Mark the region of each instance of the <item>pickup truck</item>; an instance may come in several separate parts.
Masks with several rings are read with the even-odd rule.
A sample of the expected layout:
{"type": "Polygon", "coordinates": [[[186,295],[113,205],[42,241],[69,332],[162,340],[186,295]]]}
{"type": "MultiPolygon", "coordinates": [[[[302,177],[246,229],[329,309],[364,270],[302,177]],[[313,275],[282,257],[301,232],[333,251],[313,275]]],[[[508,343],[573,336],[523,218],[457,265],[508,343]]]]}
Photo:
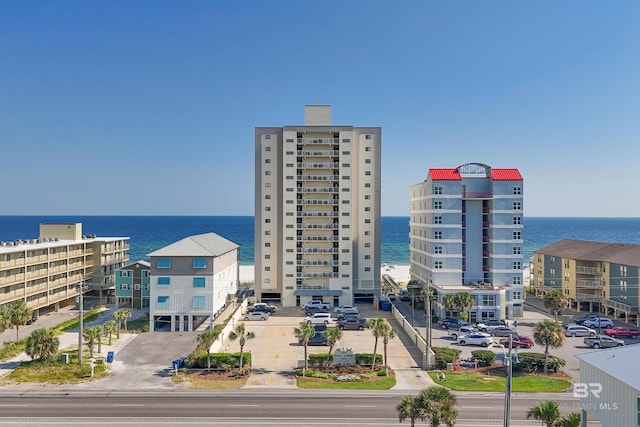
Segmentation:
{"type": "Polygon", "coordinates": [[[271,305],[266,303],[256,303],[246,309],[249,312],[255,312],[253,311],[260,312],[275,313],[277,310],[276,306],[271,305]]]}
{"type": "Polygon", "coordinates": [[[457,318],[446,318],[438,321],[438,324],[444,329],[458,329],[462,326],[469,326],[469,324],[457,318]]]}
{"type": "Polygon", "coordinates": [[[595,349],[602,348],[616,347],[625,345],[625,342],[623,340],[615,338],[605,335],[599,335],[595,337],[584,337],[584,344],[595,349]]]}
{"type": "Polygon", "coordinates": [[[617,338],[628,338],[635,339],[640,337],[640,329],[635,328],[631,328],[620,326],[619,327],[609,328],[604,331],[606,335],[617,338]]]}
{"type": "Polygon", "coordinates": [[[315,308],[325,310],[330,310],[331,306],[329,303],[324,303],[323,301],[319,300],[314,300],[307,302],[304,306],[305,310],[311,308],[315,308]]]}

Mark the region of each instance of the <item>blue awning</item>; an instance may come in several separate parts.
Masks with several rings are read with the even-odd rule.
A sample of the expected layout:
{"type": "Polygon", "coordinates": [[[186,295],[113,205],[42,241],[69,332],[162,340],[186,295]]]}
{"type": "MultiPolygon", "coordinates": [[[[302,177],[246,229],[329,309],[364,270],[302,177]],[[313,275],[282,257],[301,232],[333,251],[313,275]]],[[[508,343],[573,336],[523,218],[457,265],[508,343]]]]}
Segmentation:
{"type": "Polygon", "coordinates": [[[298,289],[294,291],[294,295],[307,296],[339,296],[343,294],[342,290],[329,290],[331,289],[322,290],[298,289]]]}

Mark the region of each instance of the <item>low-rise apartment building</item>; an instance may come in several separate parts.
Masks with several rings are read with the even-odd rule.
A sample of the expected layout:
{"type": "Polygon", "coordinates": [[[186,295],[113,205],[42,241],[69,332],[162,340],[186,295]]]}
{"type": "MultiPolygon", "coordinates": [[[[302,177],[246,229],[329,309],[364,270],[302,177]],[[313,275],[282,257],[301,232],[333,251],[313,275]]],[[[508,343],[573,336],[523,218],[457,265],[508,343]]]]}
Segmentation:
{"type": "Polygon", "coordinates": [[[534,251],[533,268],[531,285],[539,296],[553,290],[559,290],[568,298],[573,308],[600,312],[630,321],[637,321],[639,304],[638,275],[640,268],[640,244],[611,243],[565,239],[534,251]]]}
{"type": "Polygon", "coordinates": [[[150,313],[150,330],[187,331],[194,331],[203,323],[207,321],[211,323],[232,299],[237,291],[239,280],[239,245],[214,233],[207,233],[187,237],[149,254],[151,260],[150,313]]]}
{"type": "Polygon", "coordinates": [[[99,302],[113,290],[115,282],[115,271],[128,261],[128,237],[98,237],[94,235],[82,235],[82,223],[65,223],[61,224],[40,224],[39,237],[35,238],[8,242],[0,240],[0,305],[5,305],[22,298],[36,314],[51,311],[56,311],[61,307],[74,304],[80,290],[80,284],[84,285],[84,291],[95,294],[99,302]]]}
{"type": "Polygon", "coordinates": [[[141,308],[149,307],[150,289],[150,279],[151,275],[150,262],[141,260],[134,263],[128,264],[116,271],[115,302],[116,308],[122,307],[141,308]]]}

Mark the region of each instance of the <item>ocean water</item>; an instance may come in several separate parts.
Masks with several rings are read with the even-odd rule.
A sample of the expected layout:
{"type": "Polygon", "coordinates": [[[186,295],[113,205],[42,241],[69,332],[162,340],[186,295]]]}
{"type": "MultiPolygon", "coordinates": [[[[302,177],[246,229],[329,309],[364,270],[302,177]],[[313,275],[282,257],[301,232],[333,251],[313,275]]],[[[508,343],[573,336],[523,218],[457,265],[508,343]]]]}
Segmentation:
{"type": "MultiPolygon", "coordinates": [[[[130,237],[130,261],[148,259],[147,254],[190,235],[214,232],[240,245],[240,259],[242,265],[252,265],[254,252],[254,216],[0,216],[0,241],[10,241],[20,239],[33,239],[38,237],[40,223],[67,222],[82,222],[84,234],[93,234],[103,237],[130,237]]],[[[525,265],[532,256],[534,251],[562,239],[569,239],[640,244],[640,218],[524,218],[524,245],[523,252],[525,265]]],[[[409,265],[409,217],[381,217],[382,243],[381,251],[382,261],[389,264],[409,265]]]]}

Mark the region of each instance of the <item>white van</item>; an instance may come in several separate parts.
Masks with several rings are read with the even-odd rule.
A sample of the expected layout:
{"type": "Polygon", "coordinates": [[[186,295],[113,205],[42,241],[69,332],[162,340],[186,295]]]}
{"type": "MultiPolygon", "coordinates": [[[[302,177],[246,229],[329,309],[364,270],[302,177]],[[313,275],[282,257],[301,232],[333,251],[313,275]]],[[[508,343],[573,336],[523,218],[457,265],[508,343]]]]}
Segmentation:
{"type": "Polygon", "coordinates": [[[330,313],[315,313],[314,315],[308,316],[304,318],[304,322],[308,324],[324,324],[326,325],[334,323],[330,313]]]}

